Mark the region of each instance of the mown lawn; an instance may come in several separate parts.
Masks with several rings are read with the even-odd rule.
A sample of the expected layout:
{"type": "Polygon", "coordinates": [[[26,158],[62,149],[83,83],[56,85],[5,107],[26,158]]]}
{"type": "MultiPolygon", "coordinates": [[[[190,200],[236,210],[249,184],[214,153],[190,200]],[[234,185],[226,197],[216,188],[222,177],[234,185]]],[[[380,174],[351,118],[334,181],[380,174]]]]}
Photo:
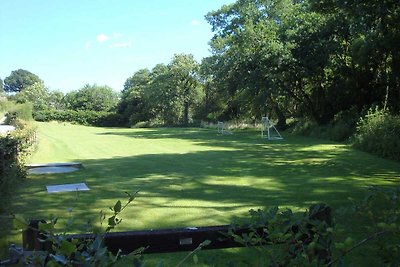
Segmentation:
{"type": "MultiPolygon", "coordinates": [[[[400,164],[373,156],[353,149],[346,145],[301,137],[286,135],[284,140],[274,141],[261,140],[259,132],[252,130],[235,131],[233,135],[219,135],[213,129],[181,128],[134,129],[99,128],[57,123],[39,123],[39,146],[30,163],[66,162],[73,161],[82,162],[85,168],[75,173],[51,175],[30,175],[14,199],[13,212],[26,218],[49,218],[51,214],[63,218],[69,218],[68,209],[72,208],[72,214],[79,225],[90,219],[97,224],[100,210],[105,211],[118,200],[126,199],[124,192],[133,192],[140,190],[136,200],[122,213],[123,221],[117,230],[167,228],[227,224],[237,217],[246,216],[249,209],[277,206],[291,208],[295,211],[304,210],[314,203],[325,202],[335,209],[349,204],[348,198],[362,199],[369,185],[394,186],[400,175],[400,164]],[[44,187],[48,185],[84,182],[92,189],[85,192],[48,194],[44,187]]],[[[337,218],[349,226],[350,231],[361,231],[359,226],[352,227],[350,218],[337,218]]],[[[19,237],[19,233],[15,233],[9,240],[19,237]]]]}

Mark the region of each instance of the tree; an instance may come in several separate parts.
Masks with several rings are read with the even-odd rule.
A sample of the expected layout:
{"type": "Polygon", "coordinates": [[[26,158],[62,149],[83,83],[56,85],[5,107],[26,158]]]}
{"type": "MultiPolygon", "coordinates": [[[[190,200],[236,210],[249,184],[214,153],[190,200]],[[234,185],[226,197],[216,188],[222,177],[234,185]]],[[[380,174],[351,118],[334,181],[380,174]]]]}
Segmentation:
{"type": "Polygon", "coordinates": [[[346,77],[336,75],[337,70],[346,69],[346,59],[344,55],[346,40],[347,24],[335,16],[326,16],[310,9],[308,1],[274,0],[270,1],[252,0],[240,0],[215,11],[209,13],[206,18],[212,26],[215,35],[210,43],[215,57],[214,72],[221,95],[225,97],[227,105],[225,114],[227,118],[243,116],[248,117],[258,117],[262,114],[271,113],[277,116],[280,125],[284,126],[286,120],[285,116],[301,114],[314,120],[321,124],[329,122],[337,112],[344,108],[352,107],[348,100],[353,100],[346,77]]]}
{"type": "Polygon", "coordinates": [[[3,81],[0,77],[0,94],[4,92],[4,86],[3,81]]]}
{"type": "Polygon", "coordinates": [[[49,92],[48,102],[48,106],[54,109],[61,110],[65,109],[66,107],[66,105],[64,99],[64,93],[60,91],[53,91],[49,92]]]}
{"type": "Polygon", "coordinates": [[[19,70],[12,71],[10,75],[4,79],[4,91],[7,92],[18,92],[22,91],[27,88],[27,87],[35,84],[36,83],[42,83],[41,79],[36,75],[26,70],[21,69],[17,69],[19,70]]]}
{"type": "Polygon", "coordinates": [[[104,111],[110,111],[116,108],[119,100],[118,94],[110,87],[105,85],[105,86],[92,85],[86,84],[84,87],[77,91],[73,91],[66,94],[65,99],[64,97],[68,109],[81,110],[104,111]]]}
{"type": "Polygon", "coordinates": [[[151,74],[148,69],[141,69],[133,74],[133,76],[129,77],[124,84],[124,88],[121,94],[121,99],[118,105],[118,112],[123,115],[123,116],[127,122],[132,125],[140,121],[147,121],[152,117],[150,108],[145,98],[145,94],[148,89],[150,82],[150,78],[151,74]]]}
{"type": "MultiPolygon", "coordinates": [[[[374,104],[379,104],[388,109],[394,113],[400,113],[400,108],[399,104],[400,98],[400,51],[398,48],[400,41],[400,6],[398,0],[358,0],[354,1],[334,0],[310,0],[311,8],[324,15],[330,17],[339,15],[342,19],[346,20],[349,25],[348,44],[348,57],[347,59],[351,66],[348,77],[356,91],[354,99],[357,99],[357,105],[360,109],[366,106],[370,106],[374,104]]],[[[346,75],[342,71],[341,75],[346,75]]]]}
{"type": "Polygon", "coordinates": [[[169,65],[169,67],[171,74],[173,86],[177,91],[177,95],[180,99],[181,103],[179,104],[183,105],[183,114],[182,121],[184,125],[188,125],[190,116],[189,112],[192,105],[198,102],[201,97],[201,90],[200,92],[198,73],[199,69],[199,65],[191,54],[176,54],[169,65]]]}
{"type": "Polygon", "coordinates": [[[154,118],[161,120],[164,124],[171,125],[178,124],[180,115],[182,113],[181,106],[179,103],[179,99],[176,88],[173,83],[173,78],[170,71],[169,66],[162,64],[157,64],[152,70],[150,78],[152,79],[145,93],[145,98],[152,113],[154,118]]]}
{"type": "Polygon", "coordinates": [[[32,85],[26,87],[24,90],[17,93],[14,98],[17,103],[24,103],[29,102],[33,104],[33,109],[34,111],[43,110],[47,108],[48,108],[49,100],[49,93],[48,89],[44,86],[43,82],[39,82],[32,85]]]}
{"type": "Polygon", "coordinates": [[[194,59],[193,55],[182,54],[175,55],[168,65],[163,64],[159,64],[154,67],[150,76],[151,81],[146,91],[145,96],[146,100],[154,115],[160,119],[166,124],[173,125],[179,124],[188,125],[193,107],[195,103],[198,103],[202,96],[198,76],[199,65],[194,59]]]}

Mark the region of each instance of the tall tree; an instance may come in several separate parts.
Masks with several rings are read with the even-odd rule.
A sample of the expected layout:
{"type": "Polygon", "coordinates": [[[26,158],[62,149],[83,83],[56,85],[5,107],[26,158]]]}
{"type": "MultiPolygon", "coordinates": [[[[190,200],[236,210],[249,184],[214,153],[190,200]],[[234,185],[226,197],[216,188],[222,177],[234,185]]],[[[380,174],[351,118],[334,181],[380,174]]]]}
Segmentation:
{"type": "Polygon", "coordinates": [[[65,98],[64,98],[67,103],[67,107],[71,109],[78,110],[106,111],[110,111],[114,109],[117,105],[119,100],[118,94],[112,88],[108,86],[99,86],[95,84],[93,85],[86,84],[84,87],[77,91],[74,91],[66,94],[65,98]]]}
{"type": "Polygon", "coordinates": [[[142,69],[135,72],[132,76],[127,79],[124,85],[121,95],[121,99],[118,105],[118,112],[123,115],[125,119],[130,125],[135,124],[140,121],[146,121],[150,119],[152,114],[150,109],[150,105],[146,102],[145,95],[147,89],[150,83],[150,78],[151,72],[147,69],[142,69]]]}
{"type": "Polygon", "coordinates": [[[19,70],[12,71],[10,75],[4,79],[4,91],[9,92],[18,92],[22,91],[29,86],[33,85],[36,83],[40,83],[42,82],[40,78],[36,75],[26,70],[21,69],[17,69],[19,70]]]}
{"type": "Polygon", "coordinates": [[[349,31],[350,36],[349,41],[349,59],[352,69],[349,79],[352,83],[353,88],[357,91],[356,98],[358,106],[369,106],[372,104],[380,104],[385,107],[396,113],[400,113],[400,107],[398,103],[400,102],[400,52],[399,48],[400,42],[400,2],[396,0],[357,0],[353,1],[335,0],[309,0],[313,9],[327,16],[334,16],[338,14],[348,22],[350,26],[349,31]]]}
{"type": "Polygon", "coordinates": [[[152,69],[151,76],[151,81],[145,95],[147,103],[148,103],[151,110],[154,115],[154,118],[161,120],[164,124],[171,125],[178,124],[179,122],[180,115],[182,111],[178,95],[177,94],[176,86],[172,83],[173,79],[168,65],[162,64],[158,64],[152,69]]]}
{"type": "Polygon", "coordinates": [[[171,86],[177,90],[176,94],[180,99],[181,103],[180,103],[183,107],[182,121],[184,125],[188,125],[190,116],[189,114],[191,106],[200,100],[201,96],[201,92],[199,86],[199,81],[198,75],[199,65],[191,54],[176,54],[169,65],[170,73],[172,80],[170,81],[174,84],[171,86]]]}
{"type": "Polygon", "coordinates": [[[263,113],[274,113],[284,127],[285,113],[301,113],[314,119],[319,123],[325,123],[332,119],[334,115],[339,109],[331,104],[336,96],[346,100],[347,87],[343,85],[343,81],[332,75],[341,64],[337,54],[341,55],[340,51],[342,39],[336,37],[336,31],[340,28],[340,24],[335,20],[311,10],[307,1],[275,0],[264,1],[258,0],[239,0],[233,4],[223,7],[219,10],[209,13],[206,18],[212,26],[215,34],[210,43],[216,58],[215,71],[218,86],[225,92],[228,105],[227,113],[236,116],[253,116],[258,117],[263,113]]]}

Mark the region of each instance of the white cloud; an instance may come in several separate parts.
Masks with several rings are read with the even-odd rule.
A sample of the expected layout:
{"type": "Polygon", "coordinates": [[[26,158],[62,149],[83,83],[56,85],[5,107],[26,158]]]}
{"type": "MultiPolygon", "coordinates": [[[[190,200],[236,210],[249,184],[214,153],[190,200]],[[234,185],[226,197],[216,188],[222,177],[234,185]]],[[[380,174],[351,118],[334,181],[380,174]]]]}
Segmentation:
{"type": "Polygon", "coordinates": [[[99,34],[98,36],[97,34],[96,40],[101,43],[102,43],[108,40],[109,38],[109,36],[104,34],[99,34]]]}
{"type": "Polygon", "coordinates": [[[131,46],[133,44],[130,42],[117,42],[119,43],[114,43],[108,46],[111,48],[123,48],[131,46]]]}
{"type": "Polygon", "coordinates": [[[192,22],[192,25],[196,25],[195,26],[200,24],[201,23],[197,20],[192,20],[191,24],[192,22]]]}

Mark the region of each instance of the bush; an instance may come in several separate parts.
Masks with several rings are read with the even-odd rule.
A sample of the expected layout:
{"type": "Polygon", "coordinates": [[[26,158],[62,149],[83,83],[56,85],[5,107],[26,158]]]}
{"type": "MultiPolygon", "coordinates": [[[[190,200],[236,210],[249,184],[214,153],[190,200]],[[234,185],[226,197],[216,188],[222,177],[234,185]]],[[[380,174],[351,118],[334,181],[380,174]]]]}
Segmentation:
{"type": "Polygon", "coordinates": [[[359,120],[357,127],[357,131],[354,137],[354,145],[361,150],[375,154],[385,158],[400,161],[400,116],[393,116],[382,110],[375,108],[368,111],[367,115],[359,120]]]}
{"type": "Polygon", "coordinates": [[[26,172],[25,163],[26,159],[34,149],[36,141],[36,128],[29,123],[16,119],[14,123],[16,130],[5,136],[0,136],[0,204],[1,202],[0,211],[1,213],[6,206],[15,188],[26,176],[26,172]]]}
{"type": "Polygon", "coordinates": [[[339,112],[329,124],[323,125],[319,125],[315,122],[308,119],[302,119],[298,120],[293,129],[294,134],[298,134],[319,138],[335,141],[344,141],[349,140],[351,136],[355,133],[356,129],[357,121],[359,119],[359,115],[356,109],[353,108],[348,110],[339,112]]]}
{"type": "Polygon", "coordinates": [[[85,125],[110,127],[115,126],[121,126],[123,123],[123,119],[121,115],[113,112],[102,112],[79,110],[78,111],[72,110],[56,110],[46,110],[35,112],[34,117],[35,121],[51,121],[68,122],[85,125]]]}
{"type": "Polygon", "coordinates": [[[17,119],[26,121],[30,121],[34,118],[32,117],[33,107],[31,103],[26,103],[22,104],[8,104],[8,108],[6,116],[6,123],[9,124],[13,124],[13,122],[17,119]]]}

